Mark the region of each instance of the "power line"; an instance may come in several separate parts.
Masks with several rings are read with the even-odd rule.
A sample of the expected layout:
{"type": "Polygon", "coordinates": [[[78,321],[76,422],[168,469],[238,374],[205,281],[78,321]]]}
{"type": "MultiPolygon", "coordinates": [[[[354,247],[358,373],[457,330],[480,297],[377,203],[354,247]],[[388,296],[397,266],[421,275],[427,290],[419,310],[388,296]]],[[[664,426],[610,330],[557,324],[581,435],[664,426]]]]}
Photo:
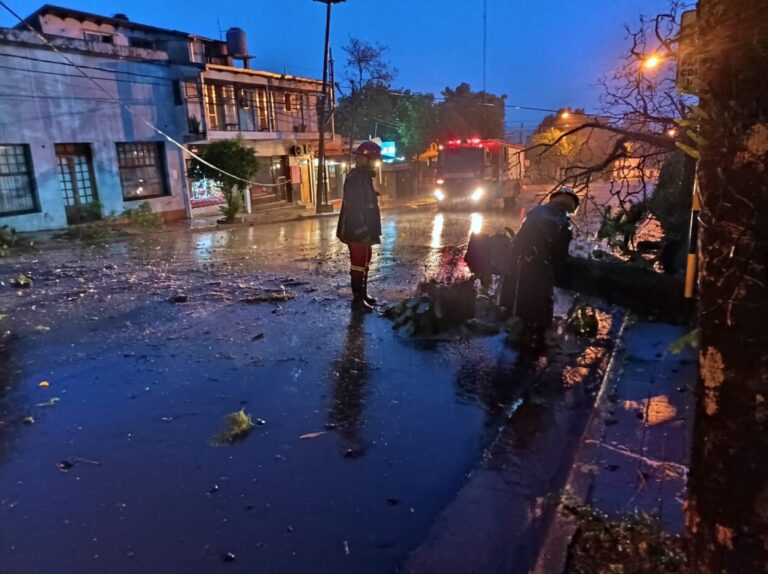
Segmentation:
{"type": "Polygon", "coordinates": [[[483,63],[482,61],[483,69],[483,93],[487,92],[487,82],[486,84],[487,76],[487,0],[483,0],[483,63]]]}
{"type": "Polygon", "coordinates": [[[109,78],[99,77],[85,78],[82,76],[60,72],[22,68],[11,66],[0,65],[0,69],[32,73],[62,77],[66,77],[80,79],[87,79],[93,81],[110,81],[120,83],[125,83],[165,87],[170,87],[169,82],[163,83],[151,82],[147,82],[139,80],[124,79],[118,78],[109,78]]]}
{"type": "Polygon", "coordinates": [[[251,185],[266,185],[247,180],[223,170],[202,158],[159,128],[144,118],[136,116],[134,111],[121,101],[115,98],[102,86],[94,79],[89,76],[80,66],[75,63],[44,36],[33,27],[9,6],[4,0],[0,0],[0,5],[25,26],[39,39],[48,46],[69,64],[82,74],[83,77],[89,80],[112,101],[122,107],[126,112],[135,117],[141,122],[163,137],[168,141],[182,150],[187,152],[190,156],[202,164],[226,176],[238,181],[251,185]]]}
{"type": "MultiPolygon", "coordinates": [[[[146,74],[135,72],[112,69],[95,66],[81,65],[78,66],[83,69],[89,69],[104,72],[142,77],[161,80],[166,79],[161,76],[146,74]]],[[[0,52],[0,56],[8,57],[25,60],[64,66],[71,66],[71,64],[50,60],[17,54],[12,54],[0,52]]],[[[162,64],[151,62],[152,65],[160,65],[162,64]]]]}
{"type": "MultiPolygon", "coordinates": [[[[147,82],[139,80],[135,80],[106,77],[85,77],[81,75],[50,71],[10,66],[5,66],[0,64],[0,69],[30,73],[94,81],[108,81],[120,83],[126,83],[138,85],[145,85],[172,88],[172,82],[177,81],[183,82],[183,80],[175,80],[169,79],[166,83],[147,82]]],[[[272,113],[276,116],[291,121],[296,121],[300,120],[300,113],[274,109],[272,113]]],[[[24,97],[46,98],[55,98],[35,94],[29,94],[24,97]]],[[[67,99],[93,99],[74,96],[67,96],[67,99]]],[[[59,63],[47,60],[34,59],[38,61],[55,64],[59,63]]],[[[187,101],[203,102],[203,98],[193,99],[187,99],[187,101]]],[[[318,92],[301,92],[308,95],[316,94],[318,92]]],[[[56,99],[62,99],[61,96],[55,96],[56,99]]],[[[235,102],[226,102],[226,104],[235,104],[235,102]]],[[[61,63],[61,65],[70,66],[69,64],[61,63]]],[[[126,99],[121,101],[126,104],[126,99]]],[[[103,98],[98,101],[106,101],[103,98]]],[[[307,114],[311,111],[307,109],[307,114]]]]}
{"type": "MultiPolygon", "coordinates": [[[[0,65],[0,69],[2,69],[80,79],[91,81],[107,81],[164,87],[171,87],[171,82],[179,80],[169,79],[163,83],[107,77],[96,77],[41,70],[0,65]]],[[[560,110],[511,104],[504,104],[505,108],[512,109],[558,113],[560,110]]],[[[431,97],[440,102],[446,101],[444,97],[420,94],[407,94],[391,90],[386,90],[392,95],[403,97],[431,97]]],[[[161,79],[161,77],[120,71],[94,67],[87,67],[91,69],[131,75],[161,79]]],[[[73,64],[55,62],[49,60],[17,56],[24,59],[65,66],[86,68],[86,67],[73,64]]],[[[290,112],[275,110],[274,113],[290,119],[298,119],[290,112]]],[[[585,113],[568,112],[573,115],[593,115],[585,113]]],[[[495,103],[482,104],[491,107],[497,107],[495,103]]],[[[8,54],[0,53],[0,56],[9,56],[8,54]]],[[[311,95],[320,92],[306,92],[311,95]]]]}
{"type": "MultiPolygon", "coordinates": [[[[503,104],[503,108],[512,109],[553,113],[558,113],[566,109],[570,115],[575,115],[588,116],[605,115],[600,113],[577,112],[573,111],[567,105],[557,109],[537,107],[515,104],[503,104]]],[[[386,88],[386,90],[389,94],[401,97],[422,98],[430,98],[437,102],[444,102],[448,100],[443,96],[439,96],[429,93],[406,93],[400,92],[386,88]]],[[[497,104],[489,102],[488,103],[478,104],[490,107],[498,107],[497,104]]]]}
{"type": "MultiPolygon", "coordinates": [[[[103,98],[83,96],[67,96],[66,100],[71,100],[93,102],[104,102],[119,105],[123,103],[144,104],[153,104],[158,106],[169,107],[173,106],[168,102],[159,101],[153,98],[137,99],[133,99],[122,102],[117,101],[112,98],[103,98]]],[[[46,99],[64,101],[65,99],[60,96],[54,96],[34,94],[8,93],[0,93],[0,97],[11,99],[20,99],[24,100],[31,99],[46,99]]]]}

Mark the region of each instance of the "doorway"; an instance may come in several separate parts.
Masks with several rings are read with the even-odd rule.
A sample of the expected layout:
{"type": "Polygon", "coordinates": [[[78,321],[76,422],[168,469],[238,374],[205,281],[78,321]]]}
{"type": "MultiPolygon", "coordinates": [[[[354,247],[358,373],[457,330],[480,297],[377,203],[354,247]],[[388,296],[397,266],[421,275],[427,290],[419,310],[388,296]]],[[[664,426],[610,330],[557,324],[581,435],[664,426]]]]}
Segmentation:
{"type": "Polygon", "coordinates": [[[60,184],[65,206],[68,224],[76,224],[101,219],[101,207],[99,203],[94,178],[90,145],[86,144],[55,144],[55,150],[60,184]]]}
{"type": "Polygon", "coordinates": [[[310,165],[308,161],[303,161],[300,165],[300,175],[301,179],[300,186],[300,200],[303,205],[310,205],[312,202],[312,191],[310,165]]]}

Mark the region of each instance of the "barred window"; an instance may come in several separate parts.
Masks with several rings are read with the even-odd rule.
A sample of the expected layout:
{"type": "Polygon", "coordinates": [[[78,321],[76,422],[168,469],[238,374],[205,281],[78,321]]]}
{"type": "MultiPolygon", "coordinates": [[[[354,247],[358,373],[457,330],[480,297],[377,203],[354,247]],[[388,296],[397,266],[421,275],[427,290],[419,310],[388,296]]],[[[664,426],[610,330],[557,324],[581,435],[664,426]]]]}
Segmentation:
{"type": "Polygon", "coordinates": [[[0,144],[0,215],[5,215],[35,211],[37,207],[37,203],[33,177],[33,172],[28,145],[12,145],[0,144]]]}
{"type": "Polygon", "coordinates": [[[164,145],[160,142],[130,143],[116,143],[118,162],[124,200],[144,199],[169,194],[166,178],[164,158],[164,145]]]}

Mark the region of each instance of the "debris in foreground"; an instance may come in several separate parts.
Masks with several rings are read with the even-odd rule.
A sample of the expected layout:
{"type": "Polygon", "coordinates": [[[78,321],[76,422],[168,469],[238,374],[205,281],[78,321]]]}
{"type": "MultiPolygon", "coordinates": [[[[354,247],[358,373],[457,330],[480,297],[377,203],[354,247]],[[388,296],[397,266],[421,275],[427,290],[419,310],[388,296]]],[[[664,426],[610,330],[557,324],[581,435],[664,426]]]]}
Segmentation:
{"type": "Polygon", "coordinates": [[[169,302],[177,304],[181,304],[189,302],[189,297],[187,294],[183,293],[179,293],[174,295],[169,298],[169,302]]]}
{"type": "Polygon", "coordinates": [[[619,572],[625,574],[670,574],[686,572],[686,558],[681,537],[662,532],[658,519],[643,515],[634,515],[619,521],[610,520],[603,514],[588,506],[565,504],[564,509],[574,515],[578,523],[578,529],[570,548],[566,568],[567,572],[574,574],[598,574],[619,572]]]}
{"type": "Polygon", "coordinates": [[[286,291],[280,291],[280,292],[246,295],[240,299],[241,302],[250,304],[271,303],[283,303],[294,299],[296,297],[293,293],[286,291]]]}
{"type": "Polygon", "coordinates": [[[314,439],[327,433],[325,432],[327,431],[321,431],[319,432],[313,432],[305,434],[299,437],[299,439],[304,440],[309,440],[314,439]]]}
{"type": "Polygon", "coordinates": [[[473,318],[475,314],[476,304],[476,295],[473,278],[450,284],[441,284],[434,282],[420,283],[419,288],[419,294],[385,310],[384,315],[394,321],[393,327],[408,335],[432,335],[460,325],[473,318]]]}
{"type": "Polygon", "coordinates": [[[226,427],[214,436],[213,441],[215,445],[231,444],[239,440],[243,440],[254,426],[251,416],[243,409],[229,414],[225,418],[226,427]]]}
{"type": "Polygon", "coordinates": [[[58,397],[53,397],[47,401],[40,403],[38,403],[34,406],[39,407],[51,407],[55,406],[60,402],[60,398],[58,397]]]}
{"type": "Polygon", "coordinates": [[[568,312],[566,326],[571,331],[577,335],[588,337],[594,337],[598,334],[599,326],[599,321],[597,313],[594,307],[584,302],[578,295],[574,300],[568,312]]]}
{"type": "Polygon", "coordinates": [[[15,277],[11,281],[11,286],[18,288],[31,288],[33,285],[33,280],[29,277],[21,273],[15,277]]]}
{"type": "Polygon", "coordinates": [[[65,459],[57,463],[57,468],[62,472],[67,472],[72,469],[76,465],[80,463],[88,464],[96,466],[100,466],[102,464],[98,461],[78,457],[71,459],[65,459]]]}

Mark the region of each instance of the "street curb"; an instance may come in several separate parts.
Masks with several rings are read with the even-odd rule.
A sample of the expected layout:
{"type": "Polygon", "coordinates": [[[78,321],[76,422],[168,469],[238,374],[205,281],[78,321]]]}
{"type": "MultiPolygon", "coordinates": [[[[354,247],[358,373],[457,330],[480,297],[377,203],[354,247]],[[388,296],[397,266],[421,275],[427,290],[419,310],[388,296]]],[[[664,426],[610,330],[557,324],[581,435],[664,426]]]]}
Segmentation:
{"type": "MultiPolygon", "coordinates": [[[[632,324],[632,313],[627,311],[616,339],[616,343],[604,375],[601,387],[579,443],[562,492],[570,503],[584,504],[587,500],[596,475],[586,469],[592,469],[599,454],[599,444],[606,427],[604,414],[608,406],[610,392],[616,385],[622,371],[626,356],[624,338],[627,327],[632,324]]],[[[577,521],[561,502],[558,506],[544,537],[535,566],[531,570],[531,574],[565,574],[566,562],[570,545],[578,527],[577,521]]]]}
{"type": "MultiPolygon", "coordinates": [[[[339,217],[339,211],[335,211],[328,213],[312,213],[305,215],[293,215],[289,217],[279,218],[281,217],[260,219],[252,216],[251,220],[245,219],[241,221],[230,224],[222,225],[214,224],[200,229],[246,227],[251,227],[256,225],[286,223],[317,219],[339,217]]],[[[380,208],[380,212],[394,212],[410,210],[425,211],[435,206],[435,202],[426,202],[413,205],[406,204],[386,206],[380,208]]]]}

